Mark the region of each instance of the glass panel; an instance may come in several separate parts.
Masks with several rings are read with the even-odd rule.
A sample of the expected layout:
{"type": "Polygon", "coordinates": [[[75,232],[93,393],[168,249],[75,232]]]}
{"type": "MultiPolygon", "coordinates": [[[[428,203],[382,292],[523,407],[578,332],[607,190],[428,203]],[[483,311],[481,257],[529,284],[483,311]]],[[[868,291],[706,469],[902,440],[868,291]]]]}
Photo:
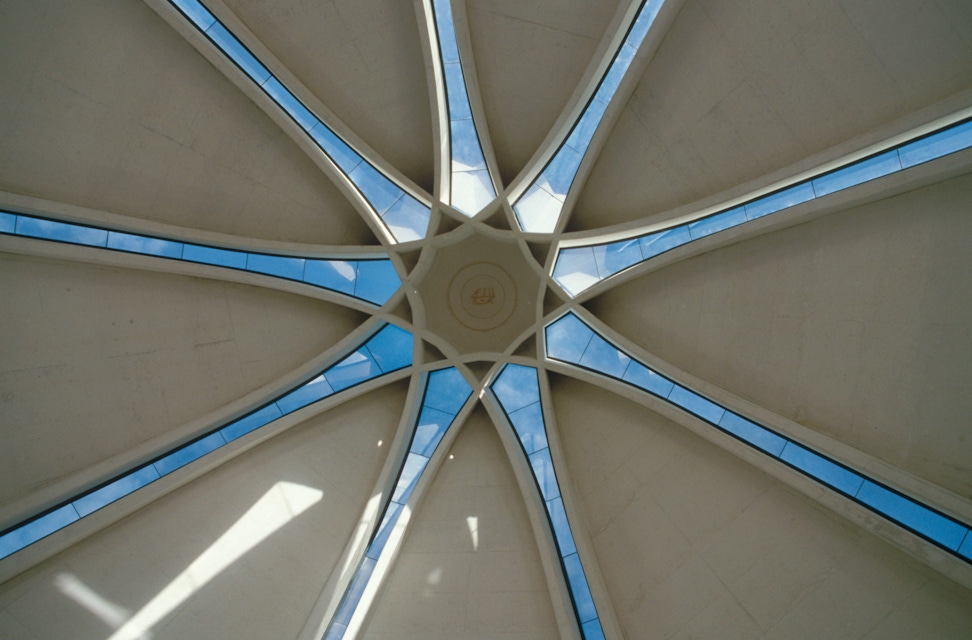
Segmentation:
{"type": "Polygon", "coordinates": [[[573,314],[569,313],[545,328],[546,341],[546,351],[548,357],[572,363],[578,363],[593,335],[593,331],[573,314]]]}
{"type": "Polygon", "coordinates": [[[246,269],[247,255],[248,254],[236,251],[189,244],[184,245],[182,260],[203,263],[219,266],[240,269],[246,269]]]}
{"type": "Polygon", "coordinates": [[[220,431],[227,443],[251,432],[279,418],[282,414],[279,408],[274,404],[270,404],[248,415],[241,418],[221,429],[220,431]]]}
{"type": "Polygon", "coordinates": [[[599,619],[596,618],[587,622],[582,625],[582,632],[584,640],[604,640],[605,638],[599,619]]]}
{"type": "Polygon", "coordinates": [[[363,161],[361,157],[325,125],[319,122],[308,133],[330,158],[347,176],[363,161]]]}
{"type": "Polygon", "coordinates": [[[538,376],[534,368],[508,363],[491,387],[505,411],[509,414],[530,404],[540,401],[538,376]]]}
{"type": "Polygon", "coordinates": [[[643,257],[639,240],[635,238],[606,245],[599,245],[592,247],[600,278],[605,278],[642,261],[643,257]]]}
{"type": "Polygon", "coordinates": [[[218,46],[252,79],[260,86],[269,79],[270,75],[269,71],[219,22],[214,22],[205,32],[213,41],[218,46]]]}
{"type": "Polygon", "coordinates": [[[311,380],[300,387],[280,398],[276,402],[276,404],[283,414],[287,414],[334,394],[323,374],[311,380]]]}
{"type": "Polygon", "coordinates": [[[605,103],[609,103],[616,92],[635,55],[636,51],[633,47],[627,44],[623,44],[597,91],[595,95],[595,99],[605,103]]]}
{"type": "Polygon", "coordinates": [[[94,491],[75,500],[73,504],[79,516],[83,517],[149,484],[160,477],[158,472],[153,465],[148,465],[132,472],[94,491]]]}
{"type": "Polygon", "coordinates": [[[396,524],[402,511],[403,507],[400,503],[394,502],[389,503],[375,537],[369,546],[366,556],[373,559],[377,560],[387,543],[388,539],[396,524]]]}
{"type": "Polygon", "coordinates": [[[357,265],[357,279],[354,291],[355,296],[378,305],[384,304],[400,287],[401,282],[393,265],[390,260],[360,260],[357,265]]]}
{"type": "Polygon", "coordinates": [[[463,72],[459,63],[447,63],[443,65],[447,92],[447,99],[449,114],[449,119],[452,121],[468,119],[472,117],[471,111],[464,82],[463,72]]]}
{"type": "Polygon", "coordinates": [[[196,460],[226,444],[220,432],[216,432],[197,441],[183,447],[153,463],[160,476],[166,475],[196,460]]]}
{"type": "Polygon", "coordinates": [[[16,216],[13,214],[5,212],[0,212],[0,232],[7,233],[14,233],[16,222],[16,216]]]}
{"type": "Polygon", "coordinates": [[[856,497],[863,503],[935,541],[946,548],[954,551],[958,550],[968,530],[958,523],[935,512],[907,498],[867,480],[866,479],[856,497]]]}
{"type": "Polygon", "coordinates": [[[551,522],[561,557],[576,553],[576,547],[572,535],[562,499],[558,497],[546,503],[547,509],[551,522]]]}
{"type": "Polygon", "coordinates": [[[668,399],[672,402],[678,405],[697,416],[706,420],[714,424],[718,424],[726,411],[720,406],[685,388],[675,384],[673,389],[670,393],[668,399]]]}
{"type": "Polygon", "coordinates": [[[691,238],[695,240],[720,231],[745,223],[747,220],[746,212],[744,207],[739,207],[699,220],[688,225],[691,238]]]}
{"type": "Polygon", "coordinates": [[[203,31],[207,30],[216,20],[203,5],[197,0],[171,0],[197,27],[203,31]]]}
{"type": "Polygon", "coordinates": [[[412,365],[413,338],[411,333],[393,325],[387,325],[366,343],[368,349],[383,372],[387,373],[412,365]]]}
{"type": "Polygon", "coordinates": [[[183,247],[182,243],[155,238],[112,231],[108,232],[107,248],[142,254],[152,255],[176,259],[182,258],[183,247]]]}
{"type": "Polygon", "coordinates": [[[247,271],[256,272],[299,281],[303,279],[304,263],[304,259],[252,253],[249,253],[247,261],[247,271]]]}
{"type": "Polygon", "coordinates": [[[452,192],[451,205],[461,212],[471,216],[479,212],[496,197],[495,191],[488,171],[457,172],[452,175],[452,192]]]}
{"type": "Polygon", "coordinates": [[[346,626],[350,621],[353,614],[368,583],[376,565],[376,561],[366,557],[363,560],[353,580],[349,586],[348,590],[336,616],[335,623],[346,626]]]}
{"type": "Polygon", "coordinates": [[[412,492],[427,464],[429,459],[421,455],[414,453],[409,453],[405,461],[394,492],[391,500],[402,504],[406,504],[412,492]]]}
{"type": "Polygon", "coordinates": [[[410,450],[412,452],[427,457],[431,457],[448,428],[454,419],[456,415],[443,412],[426,406],[422,408],[410,450]]]}
{"type": "Polygon", "coordinates": [[[537,180],[535,184],[554,196],[562,202],[566,198],[582,160],[583,156],[569,147],[562,147],[547,166],[537,180]]]}
{"type": "Polygon", "coordinates": [[[347,629],[346,625],[334,622],[328,630],[323,640],[342,640],[347,629]]]}
{"type": "Polygon", "coordinates": [[[349,177],[372,207],[380,215],[387,211],[403,194],[402,190],[376,169],[366,162],[362,162],[349,173],[349,177]]]}
{"type": "Polygon", "coordinates": [[[602,119],[607,107],[605,103],[597,99],[592,99],[566,141],[566,145],[581,154],[585,154],[596,130],[602,119]]]}
{"type": "Polygon", "coordinates": [[[687,225],[684,225],[657,232],[640,238],[641,245],[643,256],[648,259],[676,247],[691,241],[691,237],[687,225]]]}
{"type": "Polygon", "coordinates": [[[453,415],[457,414],[472,392],[471,388],[458,370],[451,367],[450,368],[434,371],[429,376],[428,385],[424,401],[424,405],[453,415]]]}
{"type": "Polygon", "coordinates": [[[721,428],[760,449],[775,457],[779,456],[787,442],[785,439],[762,427],[730,411],[726,411],[719,423],[721,428]]]}
{"type": "Polygon", "coordinates": [[[429,208],[408,194],[404,194],[385,214],[381,216],[384,222],[396,240],[400,242],[406,242],[424,238],[427,232],[430,216],[429,208]]]}
{"type": "Polygon", "coordinates": [[[381,375],[381,371],[368,352],[366,348],[361,348],[348,356],[325,372],[325,376],[332,389],[336,392],[340,391],[364,381],[381,375]]]}
{"type": "Polygon", "coordinates": [[[353,296],[357,277],[357,261],[307,259],[305,263],[303,278],[304,282],[325,288],[348,295],[353,296]]]}
{"type": "Polygon", "coordinates": [[[566,571],[568,583],[574,598],[575,607],[582,623],[598,618],[597,613],[578,554],[574,553],[563,558],[563,563],[566,571]]]}
{"type": "Polygon", "coordinates": [[[629,365],[622,378],[623,380],[663,398],[667,398],[675,386],[672,382],[636,361],[632,361],[629,365]]]}
{"type": "Polygon", "coordinates": [[[648,32],[662,5],[665,0],[648,0],[642,8],[637,18],[628,35],[626,42],[635,49],[639,48],[648,32]]]}
{"type": "Polygon", "coordinates": [[[78,520],[79,516],[72,505],[68,504],[52,511],[5,534],[0,539],[0,559],[4,558],[21,549],[53,533],[78,520]]]}
{"type": "Polygon", "coordinates": [[[851,496],[855,496],[860,488],[863,481],[862,477],[793,442],[787,442],[781,454],[780,459],[805,472],[809,475],[838,490],[851,496]]]}
{"type": "Polygon", "coordinates": [[[815,196],[811,182],[803,182],[756,200],[745,205],[747,217],[751,220],[812,200],[815,196]]]}
{"type": "Polygon", "coordinates": [[[959,549],[959,553],[967,559],[972,560],[972,533],[967,532],[965,536],[965,540],[959,549]]]}
{"type": "Polygon", "coordinates": [[[959,124],[937,133],[909,144],[903,145],[899,148],[899,153],[902,167],[907,168],[972,146],[972,120],[959,124]]]}
{"type": "Polygon", "coordinates": [[[476,128],[471,118],[462,120],[455,120],[450,123],[451,137],[452,161],[451,169],[453,173],[464,171],[482,170],[486,169],[486,163],[480,145],[476,128]]]}
{"type": "Polygon", "coordinates": [[[557,481],[555,472],[550,454],[549,448],[544,448],[529,455],[529,460],[534,474],[540,489],[541,494],[544,500],[548,501],[560,496],[559,487],[557,481]]]}
{"type": "Polygon", "coordinates": [[[559,253],[553,276],[556,281],[573,297],[599,282],[600,278],[593,248],[589,247],[579,247],[575,248],[562,249],[559,253]]]}
{"type": "Polygon", "coordinates": [[[62,241],[75,244],[104,247],[106,246],[108,233],[106,230],[96,229],[84,226],[35,218],[21,215],[17,217],[16,233],[20,235],[62,241]]]}
{"type": "Polygon", "coordinates": [[[444,63],[452,63],[459,62],[459,55],[457,46],[451,7],[449,0],[433,0],[433,5],[442,59],[444,63]]]}
{"type": "Polygon", "coordinates": [[[522,444],[527,455],[531,454],[548,446],[546,436],[541,402],[537,402],[508,414],[510,420],[522,444]]]}
{"type": "Polygon", "coordinates": [[[263,85],[264,91],[287,113],[293,118],[302,129],[308,131],[314,127],[318,122],[317,118],[286,88],[274,77],[270,77],[263,85]]]}
{"type": "Polygon", "coordinates": [[[549,233],[555,229],[563,204],[546,191],[534,184],[525,193],[514,205],[518,220],[524,231],[535,233],[549,233]]]}
{"type": "Polygon", "coordinates": [[[853,164],[849,166],[814,179],[812,183],[817,197],[830,194],[880,177],[900,170],[901,166],[896,149],[853,164]]]}
{"type": "Polygon", "coordinates": [[[595,334],[592,338],[580,362],[581,365],[615,378],[621,379],[631,359],[601,337],[595,334]]]}

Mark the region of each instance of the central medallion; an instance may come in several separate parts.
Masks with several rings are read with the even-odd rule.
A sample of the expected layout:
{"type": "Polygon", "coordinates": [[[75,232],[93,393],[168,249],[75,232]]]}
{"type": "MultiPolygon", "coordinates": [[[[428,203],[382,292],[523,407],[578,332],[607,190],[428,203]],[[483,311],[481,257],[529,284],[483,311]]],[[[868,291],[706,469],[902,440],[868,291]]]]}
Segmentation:
{"type": "Polygon", "coordinates": [[[449,293],[449,300],[452,311],[460,322],[472,329],[484,331],[492,329],[500,325],[510,317],[516,305],[516,289],[510,276],[501,268],[495,264],[481,262],[469,265],[460,270],[451,282],[449,293]]]}

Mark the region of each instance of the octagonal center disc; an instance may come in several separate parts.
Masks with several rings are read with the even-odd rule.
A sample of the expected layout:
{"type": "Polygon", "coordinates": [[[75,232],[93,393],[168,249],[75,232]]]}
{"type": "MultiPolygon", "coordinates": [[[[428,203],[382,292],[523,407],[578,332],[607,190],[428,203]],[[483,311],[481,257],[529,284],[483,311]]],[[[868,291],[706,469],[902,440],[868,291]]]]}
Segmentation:
{"type": "Polygon", "coordinates": [[[490,263],[481,262],[469,265],[460,270],[453,279],[450,285],[449,296],[452,312],[460,322],[469,328],[482,331],[497,327],[507,320],[516,306],[516,290],[512,279],[502,268],[490,263]]]}

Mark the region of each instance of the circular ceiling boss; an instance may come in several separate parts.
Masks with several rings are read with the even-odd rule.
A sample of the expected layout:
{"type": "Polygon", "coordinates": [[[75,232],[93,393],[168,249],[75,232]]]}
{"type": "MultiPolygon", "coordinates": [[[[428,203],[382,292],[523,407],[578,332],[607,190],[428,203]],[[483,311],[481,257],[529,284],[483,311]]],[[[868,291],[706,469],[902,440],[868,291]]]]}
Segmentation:
{"type": "Polygon", "coordinates": [[[511,315],[516,305],[517,292],[513,281],[505,271],[496,265],[483,262],[468,265],[461,269],[452,280],[449,290],[449,301],[452,312],[461,323],[471,329],[482,331],[490,330],[503,324],[511,315]]]}

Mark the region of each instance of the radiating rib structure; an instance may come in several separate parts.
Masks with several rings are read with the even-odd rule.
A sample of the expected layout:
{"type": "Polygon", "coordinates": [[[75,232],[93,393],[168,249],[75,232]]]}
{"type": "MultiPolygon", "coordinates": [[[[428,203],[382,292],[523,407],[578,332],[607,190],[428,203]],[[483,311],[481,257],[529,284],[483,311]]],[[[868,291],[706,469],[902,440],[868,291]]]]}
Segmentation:
{"type": "Polygon", "coordinates": [[[267,69],[261,61],[198,0],[169,0],[185,17],[196,28],[230,60],[297,124],[324,153],[367,205],[369,213],[385,232],[386,240],[397,243],[421,239],[426,236],[430,218],[430,207],[363,156],[308,108],[267,69]]]}
{"type": "Polygon", "coordinates": [[[436,86],[442,135],[448,135],[448,145],[442,145],[449,157],[443,159],[445,171],[441,196],[446,203],[470,218],[497,197],[496,187],[484,154],[481,136],[484,124],[476,121],[476,113],[482,110],[472,108],[466,76],[463,70],[453,14],[450,0],[423,0],[424,12],[432,46],[431,61],[438,69],[436,86]]]}
{"type": "Polygon", "coordinates": [[[624,40],[617,48],[610,52],[611,61],[593,92],[583,98],[588,102],[577,120],[572,125],[559,147],[539,174],[513,204],[518,223],[524,231],[534,233],[552,233],[562,218],[566,198],[571,190],[583,159],[588,153],[594,135],[602,121],[605,113],[663,4],[665,0],[644,0],[631,22],[624,40]]]}
{"type": "Polygon", "coordinates": [[[596,237],[560,248],[552,272],[554,280],[572,297],[619,273],[678,247],[770,215],[777,214],[796,206],[945,156],[972,147],[972,118],[964,118],[933,131],[887,147],[862,159],[844,162],[840,166],[780,187],[768,194],[755,197],[743,197],[732,204],[688,222],[621,239],[606,242],[596,237]]]}
{"type": "Polygon", "coordinates": [[[649,367],[605,338],[573,313],[569,312],[546,326],[544,333],[547,358],[588,370],[648,393],[667,402],[755,449],[787,465],[819,483],[843,495],[968,562],[972,562],[972,537],[969,526],[904,493],[888,487],[858,470],[852,469],[809,446],[746,418],[649,367]]]}
{"type": "Polygon", "coordinates": [[[564,505],[548,442],[537,368],[507,363],[490,387],[511,427],[515,432],[523,454],[527,459],[546,513],[581,634],[585,640],[597,640],[605,638],[599,616],[574,538],[564,505]]]}
{"type": "Polygon", "coordinates": [[[121,252],[250,272],[303,283],[352,297],[380,307],[401,287],[401,281],[386,254],[348,259],[339,257],[327,258],[280,255],[194,243],[29,215],[0,211],[0,234],[23,237],[121,252]]]}
{"type": "Polygon", "coordinates": [[[431,371],[426,382],[417,421],[410,425],[407,451],[397,472],[393,492],[385,502],[383,514],[376,528],[334,615],[324,632],[324,640],[341,640],[350,628],[359,628],[374,596],[374,587],[367,596],[368,585],[381,580],[374,572],[380,561],[394,554],[395,548],[388,542],[410,500],[414,490],[442,439],[455,422],[457,416],[470,397],[473,390],[455,367],[431,371]]]}
{"type": "Polygon", "coordinates": [[[111,504],[238,439],[304,407],[368,381],[408,367],[412,364],[413,334],[393,325],[384,325],[352,352],[310,379],[266,404],[227,424],[222,425],[135,468],[123,472],[99,486],[86,491],[0,533],[0,560],[111,504]]]}

